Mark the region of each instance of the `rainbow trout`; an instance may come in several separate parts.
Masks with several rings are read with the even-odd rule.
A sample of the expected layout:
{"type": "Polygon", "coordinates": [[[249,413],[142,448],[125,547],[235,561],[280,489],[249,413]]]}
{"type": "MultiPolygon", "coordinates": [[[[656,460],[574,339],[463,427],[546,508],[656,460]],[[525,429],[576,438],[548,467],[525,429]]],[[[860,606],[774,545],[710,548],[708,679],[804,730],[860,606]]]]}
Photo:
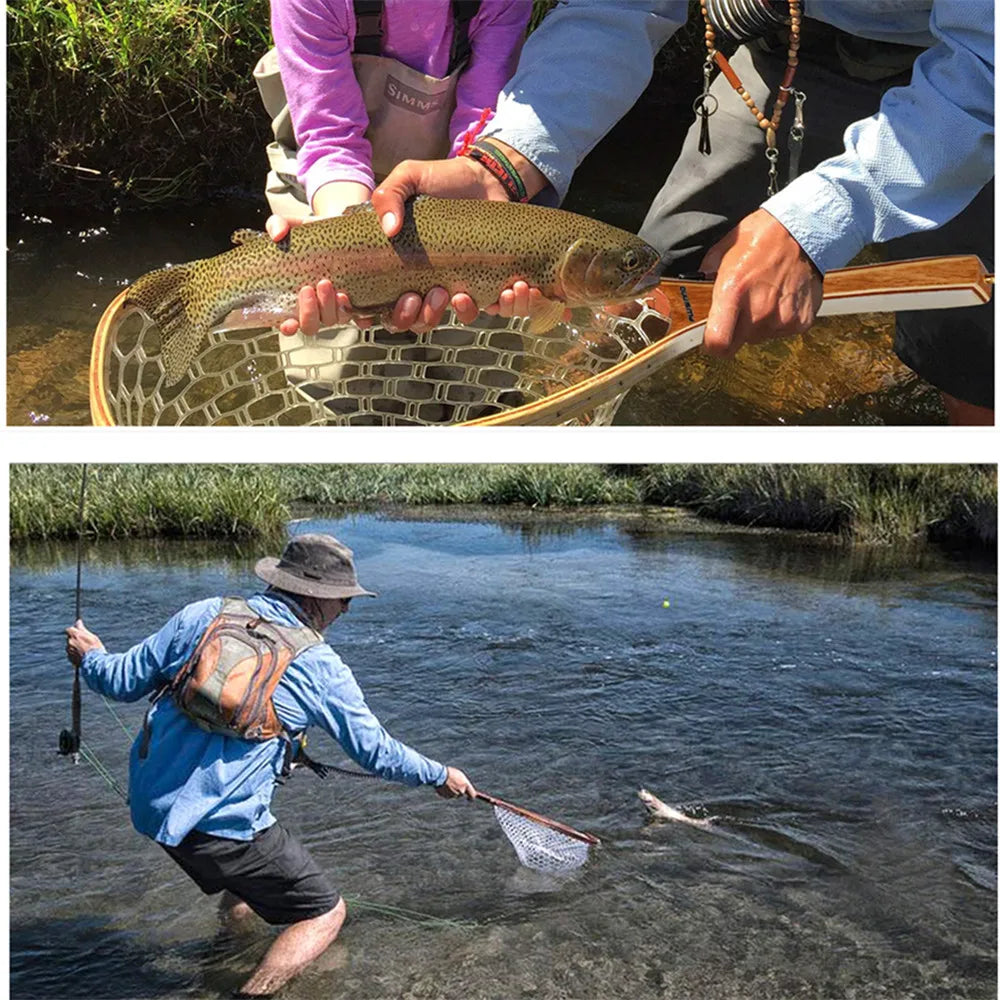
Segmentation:
{"type": "Polygon", "coordinates": [[[265,234],[244,229],[233,234],[235,248],[214,257],[161,269],[140,277],[130,288],[125,303],[137,306],[160,327],[167,384],[181,380],[210,330],[274,326],[296,314],[299,287],[328,277],[337,289],[347,292],[356,315],[387,317],[401,294],[410,291],[424,294],[438,284],[452,293],[467,292],[481,307],[496,302],[500,291],[519,278],[540,289],[557,307],[531,322],[534,332],[555,324],[566,306],[595,306],[632,299],[657,282],[658,252],[634,235],[598,221],[561,210],[515,203],[472,200],[444,200],[421,196],[407,204],[403,228],[391,241],[383,233],[371,204],[357,206],[342,216],[297,227],[278,245],[265,234]]]}
{"type": "Polygon", "coordinates": [[[638,796],[652,817],[685,823],[694,826],[705,828],[713,826],[711,818],[706,819],[691,817],[677,809],[668,805],[644,788],[639,788],[638,796]]]}

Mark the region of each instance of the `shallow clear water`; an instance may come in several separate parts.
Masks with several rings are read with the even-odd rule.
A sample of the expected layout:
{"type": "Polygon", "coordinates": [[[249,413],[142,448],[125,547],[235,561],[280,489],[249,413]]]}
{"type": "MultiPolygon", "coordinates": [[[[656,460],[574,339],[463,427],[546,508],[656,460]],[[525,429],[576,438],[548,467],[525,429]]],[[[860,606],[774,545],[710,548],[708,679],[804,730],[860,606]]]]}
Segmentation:
{"type": "MultiPolygon", "coordinates": [[[[363,516],[310,523],[347,540],[359,555],[361,581],[381,592],[378,601],[358,601],[329,634],[389,730],[429,754],[464,767],[480,788],[595,833],[604,842],[578,874],[560,882],[522,869],[487,808],[383,782],[298,774],[276,794],[276,813],[310,848],[348,898],[414,910],[468,926],[414,923],[358,905],[335,948],[286,993],[293,997],[562,998],[988,998],[996,993],[996,570],[942,557],[859,558],[778,534],[666,531],[649,520],[508,519],[501,524],[363,516]],[[647,822],[635,792],[641,785],[695,815],[719,817],[711,829],[647,822]]],[[[60,633],[73,611],[73,549],[14,551],[11,582],[11,997],[217,997],[235,987],[270,940],[266,929],[241,942],[215,940],[214,907],[155,846],[131,831],[123,805],[85,762],[76,767],[53,753],[59,728],[69,723],[70,676],[60,633]]],[[[187,600],[250,589],[258,546],[161,545],[88,548],[84,576],[83,617],[115,650],[142,638],[187,600]]],[[[124,780],[128,741],[97,696],[84,699],[83,736],[119,780],[124,780]]],[[[310,745],[319,759],[339,759],[330,739],[319,733],[310,745]]],[[[145,704],[116,707],[130,728],[137,728],[145,704]]]]}
{"type": "MultiPolygon", "coordinates": [[[[261,200],[235,199],[190,207],[151,210],[143,213],[14,217],[8,218],[8,424],[89,424],[88,369],[92,337],[103,311],[126,283],[155,268],[218,254],[228,249],[230,233],[238,228],[262,228],[267,214],[261,200]]],[[[823,424],[940,424],[945,420],[938,393],[902,365],[892,353],[892,319],[884,315],[824,320],[804,337],[742,350],[737,360],[713,359],[697,351],[667,365],[628,394],[615,422],[634,425],[823,424]]],[[[609,160],[611,146],[602,143],[603,153],[578,176],[565,207],[636,231],[640,225],[659,175],[648,162],[623,165],[619,155],[609,160]]]]}

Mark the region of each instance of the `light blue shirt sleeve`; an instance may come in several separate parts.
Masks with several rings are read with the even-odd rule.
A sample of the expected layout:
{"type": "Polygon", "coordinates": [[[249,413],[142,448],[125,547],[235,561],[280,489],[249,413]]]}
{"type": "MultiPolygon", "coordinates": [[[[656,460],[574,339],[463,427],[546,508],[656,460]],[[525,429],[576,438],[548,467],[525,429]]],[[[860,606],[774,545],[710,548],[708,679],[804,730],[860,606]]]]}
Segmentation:
{"type": "Polygon", "coordinates": [[[289,667],[273,698],[275,706],[283,723],[294,731],[312,725],[320,726],[338,743],[349,757],[363,768],[384,778],[413,786],[426,784],[441,785],[447,779],[444,765],[421,754],[390,735],[367,705],[364,696],[351,671],[330,646],[324,643],[304,651],[289,667]]]}
{"type": "Polygon", "coordinates": [[[554,9],[525,43],[516,72],[499,96],[496,114],[482,135],[496,137],[522,153],[548,178],[560,203],[565,196],[574,172],[586,155],[636,101],[650,81],[655,53],[687,18],[687,0],[618,0],[569,0],[554,9]]]}
{"type": "MultiPolygon", "coordinates": [[[[888,90],[877,113],[850,126],[845,135],[845,151],[798,178],[762,206],[785,225],[822,272],[846,264],[863,246],[942,225],[961,211],[993,176],[994,83],[993,4],[984,0],[935,0],[928,16],[927,4],[892,0],[817,0],[806,7],[809,15],[866,38],[932,46],[917,59],[909,86],[888,90]]],[[[687,18],[687,4],[681,0],[612,3],[607,0],[569,0],[552,11],[525,44],[518,70],[501,94],[496,115],[483,134],[503,140],[525,155],[545,174],[561,202],[580,161],[632,105],[650,80],[655,53],[687,18]]],[[[551,191],[538,200],[553,200],[551,191]]]]}
{"type": "MultiPolygon", "coordinates": [[[[993,4],[979,0],[935,0],[930,16],[930,30],[936,43],[916,59],[910,84],[887,91],[876,114],[851,125],[845,133],[845,151],[799,177],[762,206],[788,229],[822,273],[845,264],[866,245],[941,226],[962,211],[994,174],[994,99],[993,4]]],[[[843,4],[858,20],[860,5],[843,4]]],[[[837,4],[825,3],[832,16],[837,4]]]]}
{"type": "Polygon", "coordinates": [[[85,655],[81,664],[81,677],[90,688],[114,700],[132,702],[150,694],[169,680],[189,656],[196,640],[221,609],[222,598],[212,598],[188,605],[171,617],[161,629],[124,653],[114,654],[101,650],[91,650],[85,655]]]}

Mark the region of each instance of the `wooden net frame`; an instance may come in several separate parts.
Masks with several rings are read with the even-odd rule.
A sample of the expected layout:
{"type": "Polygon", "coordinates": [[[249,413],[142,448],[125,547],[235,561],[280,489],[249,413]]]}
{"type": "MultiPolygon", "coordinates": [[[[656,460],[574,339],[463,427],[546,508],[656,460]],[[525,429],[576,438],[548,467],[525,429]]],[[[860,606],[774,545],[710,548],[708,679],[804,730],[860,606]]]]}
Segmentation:
{"type": "MultiPolygon", "coordinates": [[[[170,386],[162,364],[159,329],[147,316],[127,303],[128,289],[120,293],[103,314],[93,340],[90,368],[91,415],[94,425],[243,425],[410,426],[532,424],[610,424],[626,392],[664,364],[701,343],[712,296],[712,282],[665,278],[651,294],[624,311],[629,315],[575,309],[565,323],[543,333],[532,333],[529,320],[481,316],[472,326],[463,326],[449,312],[443,324],[424,335],[350,326],[324,331],[314,338],[285,338],[273,329],[211,331],[188,373],[170,386]]],[[[993,280],[976,256],[954,256],[846,268],[826,274],[820,315],[969,306],[990,301],[993,280]]]]}
{"type": "MultiPolygon", "coordinates": [[[[648,347],[663,330],[662,320],[646,332],[642,327],[654,314],[648,309],[632,321],[601,314],[596,321],[583,309],[575,316],[588,330],[569,322],[544,333],[531,334],[528,320],[481,317],[473,326],[462,326],[450,312],[442,325],[424,335],[350,326],[322,331],[316,338],[284,337],[272,329],[211,331],[188,373],[176,385],[168,385],[161,358],[159,329],[148,317],[125,302],[127,289],[110,304],[98,326],[92,349],[90,369],[91,416],[95,425],[230,425],[423,426],[457,424],[503,416],[566,389],[572,389],[648,347]]],[[[609,424],[622,399],[617,393],[558,422],[609,424]]]]}

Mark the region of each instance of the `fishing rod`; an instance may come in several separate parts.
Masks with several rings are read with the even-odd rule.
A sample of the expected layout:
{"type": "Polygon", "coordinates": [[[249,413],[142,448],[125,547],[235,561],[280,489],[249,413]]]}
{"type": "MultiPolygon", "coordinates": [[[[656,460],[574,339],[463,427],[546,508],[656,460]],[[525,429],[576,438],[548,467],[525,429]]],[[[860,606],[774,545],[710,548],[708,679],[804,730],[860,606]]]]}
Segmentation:
{"type": "MultiPolygon", "coordinates": [[[[71,705],[71,729],[61,729],[58,742],[58,753],[63,756],[70,756],[75,764],[79,763],[81,747],[81,700],[80,665],[75,663],[71,705]]],[[[84,523],[84,510],[86,493],[88,468],[86,462],[82,466],[77,525],[76,579],[75,584],[75,613],[74,622],[81,621],[82,573],[82,554],[84,523]]]]}

